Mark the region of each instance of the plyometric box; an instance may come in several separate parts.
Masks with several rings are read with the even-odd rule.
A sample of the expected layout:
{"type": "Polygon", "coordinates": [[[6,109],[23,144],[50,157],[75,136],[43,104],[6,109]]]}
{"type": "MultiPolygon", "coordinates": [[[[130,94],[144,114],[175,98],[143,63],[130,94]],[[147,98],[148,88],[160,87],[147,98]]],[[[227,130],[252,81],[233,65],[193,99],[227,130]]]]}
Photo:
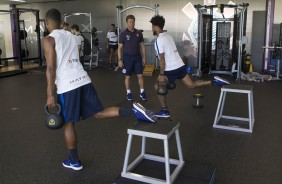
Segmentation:
{"type": "Polygon", "coordinates": [[[155,70],[155,65],[145,65],[143,72],[143,75],[146,76],[152,76],[155,70]]]}
{"type": "MultiPolygon", "coordinates": [[[[216,171],[214,166],[207,164],[200,163],[194,162],[186,162],[186,164],[183,168],[181,172],[174,183],[172,184],[214,184],[215,182],[215,173],[216,171]]],[[[134,171],[134,172],[139,173],[153,177],[155,177],[165,179],[165,177],[164,173],[165,167],[163,163],[146,160],[145,160],[140,163],[140,164],[134,171]]],[[[146,184],[143,182],[141,182],[124,178],[119,175],[112,183],[113,184],[146,184]]],[[[172,171],[173,169],[174,165],[171,165],[172,171]]]]}

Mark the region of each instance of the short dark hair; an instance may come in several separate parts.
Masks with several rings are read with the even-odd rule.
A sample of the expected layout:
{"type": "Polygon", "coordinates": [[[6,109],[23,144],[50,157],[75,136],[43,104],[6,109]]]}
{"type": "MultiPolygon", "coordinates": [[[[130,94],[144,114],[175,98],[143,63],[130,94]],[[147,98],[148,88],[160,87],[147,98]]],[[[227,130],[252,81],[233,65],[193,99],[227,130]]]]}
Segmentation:
{"type": "Polygon", "coordinates": [[[74,30],[79,31],[79,26],[77,24],[73,24],[71,27],[71,29],[76,29],[74,30]]]}
{"type": "Polygon", "coordinates": [[[132,19],[135,20],[135,16],[133,15],[129,15],[126,17],[126,21],[127,23],[128,19],[132,19]]]}
{"type": "Polygon", "coordinates": [[[150,23],[151,21],[152,25],[160,27],[162,30],[165,24],[165,20],[164,17],[159,15],[155,15],[155,16],[151,18],[150,23]]]}
{"type": "Polygon", "coordinates": [[[49,9],[46,14],[45,18],[48,19],[49,19],[55,22],[60,25],[61,23],[61,15],[60,11],[54,8],[50,9],[49,9]]]}
{"type": "Polygon", "coordinates": [[[64,22],[63,25],[64,26],[69,26],[69,23],[64,22]]]}

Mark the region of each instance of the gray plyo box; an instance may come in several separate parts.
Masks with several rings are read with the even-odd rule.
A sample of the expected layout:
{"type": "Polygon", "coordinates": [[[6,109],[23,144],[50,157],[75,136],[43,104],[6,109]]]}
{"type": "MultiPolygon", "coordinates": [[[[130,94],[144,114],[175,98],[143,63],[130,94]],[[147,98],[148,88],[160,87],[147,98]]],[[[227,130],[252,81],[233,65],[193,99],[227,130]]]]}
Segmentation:
{"type": "MultiPolygon", "coordinates": [[[[193,162],[186,162],[186,164],[183,168],[180,174],[174,183],[175,184],[213,184],[215,181],[215,167],[211,165],[193,162]]],[[[140,164],[135,170],[143,174],[147,172],[149,169],[151,173],[156,176],[161,177],[165,177],[163,174],[164,166],[159,163],[160,162],[148,161],[147,160],[143,162],[145,163],[140,163],[140,164]]],[[[140,182],[124,178],[119,175],[116,179],[113,180],[113,184],[144,184],[144,182],[140,182]]]]}

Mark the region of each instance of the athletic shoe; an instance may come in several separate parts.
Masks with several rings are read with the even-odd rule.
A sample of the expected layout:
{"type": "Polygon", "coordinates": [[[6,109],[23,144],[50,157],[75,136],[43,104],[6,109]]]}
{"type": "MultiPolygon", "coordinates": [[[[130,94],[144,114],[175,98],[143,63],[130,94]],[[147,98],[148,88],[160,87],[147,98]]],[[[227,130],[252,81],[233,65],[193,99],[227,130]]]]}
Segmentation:
{"type": "Polygon", "coordinates": [[[212,81],[213,85],[219,86],[230,85],[230,82],[217,76],[214,76],[214,80],[212,81]]]}
{"type": "Polygon", "coordinates": [[[140,93],[140,98],[144,101],[148,100],[147,99],[145,92],[141,92],[143,93],[140,93]]]}
{"type": "Polygon", "coordinates": [[[127,93],[127,100],[129,101],[133,101],[133,97],[132,93],[127,93]]]}
{"type": "Polygon", "coordinates": [[[132,111],[133,111],[137,119],[140,120],[151,122],[155,122],[157,121],[157,117],[155,115],[152,111],[148,110],[141,105],[141,104],[134,102],[133,105],[132,111]]]}
{"type": "Polygon", "coordinates": [[[67,159],[62,162],[62,163],[64,167],[73,169],[74,170],[80,170],[84,167],[82,166],[80,161],[76,162],[72,162],[71,160],[67,159]]]}
{"type": "Polygon", "coordinates": [[[155,113],[155,116],[161,118],[169,118],[170,116],[170,112],[167,110],[161,109],[159,112],[155,113]]]}

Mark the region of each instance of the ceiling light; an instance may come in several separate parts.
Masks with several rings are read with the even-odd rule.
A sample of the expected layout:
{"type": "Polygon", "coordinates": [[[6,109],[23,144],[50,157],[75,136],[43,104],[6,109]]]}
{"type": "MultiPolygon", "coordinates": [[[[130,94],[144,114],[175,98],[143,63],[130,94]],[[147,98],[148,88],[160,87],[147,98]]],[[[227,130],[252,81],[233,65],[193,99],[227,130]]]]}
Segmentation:
{"type": "Polygon", "coordinates": [[[8,0],[11,2],[21,2],[25,3],[27,1],[25,0],[8,0]]]}

